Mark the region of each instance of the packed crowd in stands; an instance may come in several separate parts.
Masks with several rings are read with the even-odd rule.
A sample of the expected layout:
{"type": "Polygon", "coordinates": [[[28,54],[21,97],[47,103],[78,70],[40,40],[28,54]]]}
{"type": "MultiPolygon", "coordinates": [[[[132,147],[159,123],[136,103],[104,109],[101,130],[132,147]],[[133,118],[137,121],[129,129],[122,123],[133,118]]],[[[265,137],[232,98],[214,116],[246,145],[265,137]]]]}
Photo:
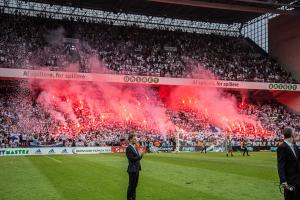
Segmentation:
{"type": "Polygon", "coordinates": [[[0,67],[9,68],[39,69],[44,68],[61,71],[70,70],[76,70],[82,72],[91,72],[158,76],[165,77],[180,77],[199,78],[204,69],[210,70],[218,79],[240,81],[295,83],[291,73],[287,73],[277,62],[267,56],[260,53],[259,49],[245,38],[189,33],[178,31],[169,31],[154,29],[143,29],[133,26],[114,26],[110,24],[47,19],[43,18],[33,18],[22,16],[1,14],[0,24],[1,28],[0,37],[0,67]]]}
{"type": "MultiPolygon", "coordinates": [[[[0,14],[0,68],[46,69],[62,71],[77,71],[87,73],[91,72],[169,77],[203,78],[204,71],[209,70],[219,79],[237,81],[277,82],[288,83],[296,83],[290,73],[285,72],[279,64],[266,55],[260,53],[260,50],[245,38],[189,33],[178,31],[169,31],[154,29],[143,29],[133,26],[114,26],[110,24],[63,20],[57,20],[0,14]]],[[[228,129],[223,129],[215,126],[205,114],[182,108],[175,111],[169,108],[161,102],[169,121],[174,125],[174,130],[163,130],[155,127],[150,123],[137,123],[125,120],[116,120],[115,114],[107,110],[105,115],[100,115],[92,120],[82,115],[85,111],[76,111],[77,123],[66,121],[66,125],[62,127],[49,111],[35,101],[32,94],[25,94],[29,91],[22,91],[22,94],[14,93],[1,93],[0,100],[0,148],[17,147],[48,146],[118,146],[126,145],[126,139],[129,133],[137,133],[140,145],[148,146],[175,146],[178,138],[181,146],[194,146],[204,142],[216,145],[222,145],[225,139],[225,135],[229,135],[236,145],[244,138],[254,146],[276,146],[278,141],[282,140],[281,131],[288,126],[294,128],[299,140],[300,130],[300,115],[293,112],[279,104],[270,104],[260,105],[256,102],[244,104],[238,107],[239,113],[255,118],[257,122],[255,126],[245,123],[243,127],[232,127],[228,129]]]]}
{"type": "Polygon", "coordinates": [[[150,124],[137,124],[131,121],[117,119],[112,112],[111,117],[109,113],[96,117],[93,121],[93,126],[89,125],[92,121],[87,117],[77,116],[77,120],[81,122],[79,126],[84,126],[78,131],[77,126],[69,123],[68,128],[59,129],[60,124],[53,116],[38,103],[33,100],[31,95],[25,93],[16,95],[12,94],[6,95],[1,93],[0,102],[0,148],[17,147],[54,146],[120,146],[128,144],[126,139],[129,133],[137,133],[139,144],[145,146],[171,146],[175,147],[178,136],[180,146],[194,146],[204,142],[209,145],[221,146],[224,142],[226,136],[230,136],[235,145],[238,145],[241,140],[245,140],[255,146],[276,146],[278,142],[282,140],[282,130],[286,127],[292,127],[295,131],[298,141],[300,138],[300,115],[290,111],[282,105],[276,104],[257,105],[249,103],[238,107],[239,114],[244,114],[250,117],[255,117],[258,123],[262,127],[247,127],[243,130],[239,129],[225,130],[212,125],[207,117],[203,114],[187,110],[183,108],[176,111],[170,109],[166,109],[166,113],[170,120],[177,128],[171,131],[163,132],[150,124]]]}

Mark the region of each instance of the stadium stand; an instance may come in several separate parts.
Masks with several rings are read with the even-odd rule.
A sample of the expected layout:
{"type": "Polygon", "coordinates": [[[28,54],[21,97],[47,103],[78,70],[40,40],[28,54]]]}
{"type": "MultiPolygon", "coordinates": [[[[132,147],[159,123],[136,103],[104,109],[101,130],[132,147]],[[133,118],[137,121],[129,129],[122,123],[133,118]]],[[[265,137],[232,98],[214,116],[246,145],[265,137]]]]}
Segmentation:
{"type": "MultiPolygon", "coordinates": [[[[118,146],[126,144],[125,139],[129,133],[134,132],[138,134],[140,145],[153,145],[156,140],[163,144],[174,146],[176,142],[175,138],[177,133],[180,132],[180,146],[195,146],[198,142],[205,141],[212,144],[221,145],[224,143],[224,132],[232,134],[233,139],[238,146],[240,140],[247,138],[253,145],[254,143],[260,146],[276,146],[277,142],[282,140],[281,132],[285,127],[289,126],[295,129],[298,138],[300,129],[300,115],[288,110],[287,108],[279,104],[267,104],[263,105],[247,104],[240,105],[238,110],[240,114],[244,114],[257,120],[257,128],[250,124],[242,123],[245,128],[235,127],[231,127],[230,130],[219,130],[210,124],[211,120],[204,113],[200,114],[188,109],[181,103],[179,109],[175,111],[166,107],[162,102],[155,102],[165,107],[168,118],[181,130],[177,131],[169,131],[162,134],[158,128],[148,124],[138,123],[134,121],[122,120],[117,119],[113,113],[104,117],[100,116],[92,120],[88,117],[91,111],[87,106],[78,112],[74,111],[80,121],[80,131],[70,120],[66,129],[60,129],[61,125],[59,121],[55,120],[43,106],[37,103],[30,97],[18,94],[17,96],[4,94],[0,99],[0,141],[1,147],[16,147],[45,146],[49,145],[56,146],[118,146]]],[[[109,109],[103,112],[109,112],[109,109]]]]}
{"type": "Polygon", "coordinates": [[[278,63],[261,52],[258,48],[243,37],[235,37],[189,33],[178,31],[169,31],[154,29],[143,29],[133,26],[114,26],[109,24],[78,21],[59,20],[21,16],[12,16],[5,14],[1,14],[0,57],[0,66],[6,68],[23,68],[28,69],[47,68],[60,71],[73,70],[83,72],[95,72],[121,74],[146,75],[166,77],[178,77],[199,78],[203,69],[211,71],[217,79],[236,81],[274,82],[287,83],[296,83],[291,74],[286,72],[278,63]],[[103,64],[95,67],[91,61],[91,57],[99,59],[103,64]]]}

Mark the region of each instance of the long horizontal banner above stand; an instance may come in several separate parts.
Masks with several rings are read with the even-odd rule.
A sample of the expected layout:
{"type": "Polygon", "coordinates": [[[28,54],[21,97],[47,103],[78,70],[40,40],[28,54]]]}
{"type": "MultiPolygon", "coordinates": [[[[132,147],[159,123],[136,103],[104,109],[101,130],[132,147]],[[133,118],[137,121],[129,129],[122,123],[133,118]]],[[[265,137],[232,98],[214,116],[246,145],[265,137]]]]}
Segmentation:
{"type": "Polygon", "coordinates": [[[188,86],[192,86],[215,87],[219,88],[242,89],[248,89],[271,90],[296,91],[300,91],[300,84],[271,83],[255,82],[232,81],[216,80],[195,79],[183,78],[156,77],[148,76],[122,75],[87,73],[66,72],[54,71],[32,70],[19,69],[0,68],[0,77],[10,78],[33,79],[63,80],[82,81],[92,81],[116,83],[122,83],[156,85],[167,85],[188,86]]]}

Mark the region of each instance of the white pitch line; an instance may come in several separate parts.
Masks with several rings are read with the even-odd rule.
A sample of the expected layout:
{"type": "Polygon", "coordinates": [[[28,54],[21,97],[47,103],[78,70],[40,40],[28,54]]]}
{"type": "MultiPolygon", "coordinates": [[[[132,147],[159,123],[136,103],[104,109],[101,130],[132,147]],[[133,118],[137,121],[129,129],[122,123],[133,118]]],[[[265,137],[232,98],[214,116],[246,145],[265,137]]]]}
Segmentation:
{"type": "Polygon", "coordinates": [[[62,163],[62,161],[51,157],[49,156],[44,156],[56,162],[61,163],[62,163]]]}

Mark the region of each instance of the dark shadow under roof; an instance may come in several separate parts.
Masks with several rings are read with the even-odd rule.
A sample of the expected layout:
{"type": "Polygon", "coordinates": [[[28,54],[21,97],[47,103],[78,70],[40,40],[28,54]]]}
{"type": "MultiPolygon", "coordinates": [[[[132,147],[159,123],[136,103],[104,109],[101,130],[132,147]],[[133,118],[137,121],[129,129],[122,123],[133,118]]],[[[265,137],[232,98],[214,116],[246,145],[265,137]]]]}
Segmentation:
{"type": "Polygon", "coordinates": [[[165,0],[90,0],[33,0],[39,2],[78,7],[102,10],[116,12],[121,12],[133,14],[138,14],[150,16],[168,17],[173,18],[200,21],[212,22],[229,24],[246,22],[263,14],[264,11],[269,10],[274,10],[284,4],[292,2],[291,0],[277,0],[276,2],[271,0],[201,0],[203,1],[188,0],[176,1],[180,4],[172,3],[166,3],[165,0]],[[196,4],[221,5],[227,6],[228,9],[214,8],[205,7],[200,6],[184,5],[184,2],[191,2],[196,4]],[[250,8],[248,11],[229,10],[237,7],[244,7],[246,10],[250,8]]]}

